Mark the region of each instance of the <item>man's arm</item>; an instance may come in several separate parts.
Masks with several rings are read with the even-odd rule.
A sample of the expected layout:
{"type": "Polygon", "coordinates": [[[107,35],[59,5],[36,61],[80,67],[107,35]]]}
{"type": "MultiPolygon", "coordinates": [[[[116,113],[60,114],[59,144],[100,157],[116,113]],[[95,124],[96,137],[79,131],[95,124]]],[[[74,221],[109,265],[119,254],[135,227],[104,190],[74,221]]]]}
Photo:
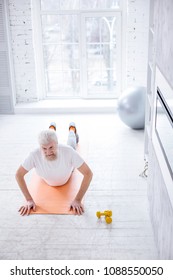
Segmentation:
{"type": "Polygon", "coordinates": [[[82,203],[81,204],[82,199],[88,188],[92,179],[93,174],[91,170],[88,165],[84,162],[78,169],[80,173],[84,176],[82,181],[81,184],[79,191],[76,196],[74,200],[71,205],[71,209],[76,211],[75,212],[79,215],[81,215],[84,211],[84,209],[82,203]]]}
{"type": "Polygon", "coordinates": [[[25,214],[29,215],[31,209],[33,208],[34,212],[36,207],[36,206],[28,190],[24,177],[28,172],[28,171],[21,166],[20,166],[17,171],[15,177],[18,184],[26,200],[26,205],[22,206],[19,210],[19,211],[21,215],[25,215],[25,214]]]}

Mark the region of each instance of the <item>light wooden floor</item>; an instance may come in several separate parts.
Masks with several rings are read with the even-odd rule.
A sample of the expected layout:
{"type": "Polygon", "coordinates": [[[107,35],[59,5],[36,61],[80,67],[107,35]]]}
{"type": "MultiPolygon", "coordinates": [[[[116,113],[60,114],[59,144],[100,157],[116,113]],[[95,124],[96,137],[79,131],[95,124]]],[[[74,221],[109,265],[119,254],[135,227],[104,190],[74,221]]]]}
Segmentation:
{"type": "MultiPolygon", "coordinates": [[[[116,114],[71,115],[41,115],[0,115],[0,203],[1,207],[0,216],[0,259],[97,259],[157,259],[157,255],[149,216],[146,180],[139,176],[144,167],[143,152],[143,131],[135,131],[127,127],[121,122],[116,114]],[[81,145],[85,145],[87,151],[83,155],[94,172],[93,180],[85,198],[85,212],[84,216],[32,215],[28,217],[21,217],[17,211],[23,201],[23,197],[15,181],[14,176],[16,169],[31,150],[37,146],[37,135],[40,130],[47,128],[50,121],[57,121],[59,142],[66,142],[69,121],[75,121],[78,127],[81,145]],[[108,225],[102,220],[97,220],[95,211],[111,209],[113,213],[113,223],[108,225]]],[[[30,179],[31,174],[27,178],[27,183],[30,179]]]]}

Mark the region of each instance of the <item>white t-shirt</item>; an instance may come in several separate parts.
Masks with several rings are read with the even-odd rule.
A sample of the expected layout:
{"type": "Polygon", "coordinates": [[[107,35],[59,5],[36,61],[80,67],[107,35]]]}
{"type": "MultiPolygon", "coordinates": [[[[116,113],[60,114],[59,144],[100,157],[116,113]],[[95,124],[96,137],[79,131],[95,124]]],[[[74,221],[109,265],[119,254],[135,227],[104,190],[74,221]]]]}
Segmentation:
{"type": "Polygon", "coordinates": [[[32,170],[30,169],[35,168],[37,174],[46,181],[47,184],[51,186],[59,186],[65,184],[68,180],[69,179],[74,168],[79,168],[84,162],[84,161],[78,153],[71,147],[66,145],[58,144],[58,150],[57,159],[52,161],[47,160],[41,151],[40,148],[38,148],[31,152],[27,158],[25,160],[22,165],[27,171],[32,170]]]}

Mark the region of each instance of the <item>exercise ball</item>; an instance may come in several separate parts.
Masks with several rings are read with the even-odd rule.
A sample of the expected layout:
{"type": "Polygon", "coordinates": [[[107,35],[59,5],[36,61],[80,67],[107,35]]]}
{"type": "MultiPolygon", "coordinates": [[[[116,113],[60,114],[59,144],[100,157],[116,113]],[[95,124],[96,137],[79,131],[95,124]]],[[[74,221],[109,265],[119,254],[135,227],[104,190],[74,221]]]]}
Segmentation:
{"type": "Polygon", "coordinates": [[[144,87],[131,87],[124,91],[123,93],[118,100],[117,106],[117,110],[120,118],[125,124],[133,129],[144,129],[145,121],[145,106],[146,92],[146,88],[144,87]]]}

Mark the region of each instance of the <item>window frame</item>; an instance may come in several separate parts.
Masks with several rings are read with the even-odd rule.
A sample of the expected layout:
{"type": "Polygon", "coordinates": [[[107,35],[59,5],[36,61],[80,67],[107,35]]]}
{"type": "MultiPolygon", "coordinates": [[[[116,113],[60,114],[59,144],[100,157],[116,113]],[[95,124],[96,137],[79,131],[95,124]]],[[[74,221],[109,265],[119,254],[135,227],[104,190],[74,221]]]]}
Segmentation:
{"type": "MultiPolygon", "coordinates": [[[[53,15],[60,14],[81,14],[81,20],[87,15],[106,15],[104,14],[115,15],[118,11],[121,15],[121,41],[119,42],[121,46],[121,50],[120,58],[121,62],[119,66],[120,79],[119,86],[117,91],[121,92],[126,86],[125,72],[126,70],[126,55],[124,55],[126,52],[126,33],[127,27],[126,29],[127,23],[127,0],[120,1],[120,7],[115,9],[104,9],[106,10],[101,9],[97,10],[98,9],[88,10],[74,10],[68,11],[70,10],[58,11],[41,11],[40,0],[32,0],[32,12],[33,34],[33,40],[35,56],[36,77],[37,83],[37,88],[39,100],[60,99],[76,99],[74,98],[83,99],[81,98],[88,99],[101,99],[118,98],[114,96],[107,97],[109,96],[87,96],[86,91],[82,89],[86,88],[86,79],[82,72],[81,79],[81,87],[80,91],[81,91],[79,96],[65,97],[67,96],[46,96],[46,82],[44,70],[43,46],[42,37],[41,16],[48,13],[53,15]]],[[[82,48],[81,46],[80,51],[81,58],[83,54],[81,50],[82,48]]],[[[79,38],[82,40],[84,38],[79,38]]]]}

